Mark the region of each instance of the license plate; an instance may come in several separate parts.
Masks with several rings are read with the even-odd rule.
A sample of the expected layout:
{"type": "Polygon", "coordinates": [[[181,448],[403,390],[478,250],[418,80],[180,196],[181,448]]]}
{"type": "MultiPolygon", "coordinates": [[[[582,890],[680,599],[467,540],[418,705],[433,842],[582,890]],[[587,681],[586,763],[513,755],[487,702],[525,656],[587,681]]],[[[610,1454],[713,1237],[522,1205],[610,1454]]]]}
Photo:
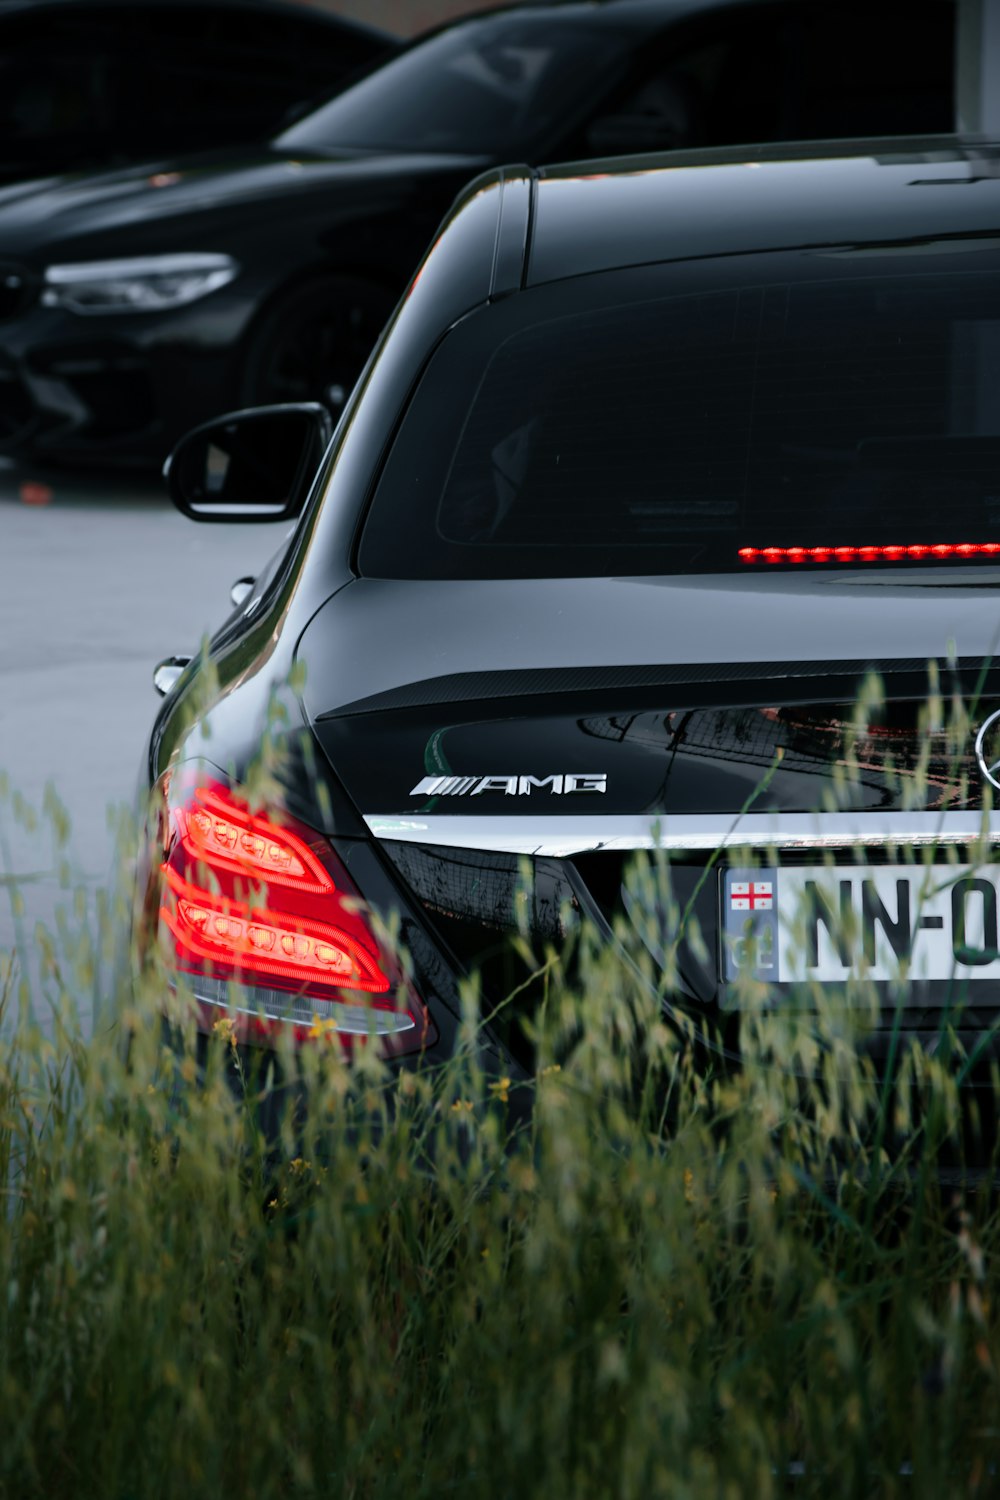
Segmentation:
{"type": "Polygon", "coordinates": [[[1000,867],[887,865],[874,867],[780,867],[723,870],[720,888],[723,973],[729,983],[741,975],[779,985],[809,981],[833,985],[856,976],[878,981],[1000,981],[1000,950],[998,946],[998,903],[1000,867]]]}

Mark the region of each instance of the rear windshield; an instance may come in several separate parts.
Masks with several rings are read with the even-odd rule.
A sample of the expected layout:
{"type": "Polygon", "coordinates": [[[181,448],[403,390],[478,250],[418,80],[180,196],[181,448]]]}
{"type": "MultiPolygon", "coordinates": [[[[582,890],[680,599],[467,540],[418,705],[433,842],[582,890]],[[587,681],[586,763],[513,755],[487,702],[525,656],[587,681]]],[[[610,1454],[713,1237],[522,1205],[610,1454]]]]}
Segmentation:
{"type": "Polygon", "coordinates": [[[760,566],[982,561],[1000,553],[1000,241],[920,245],[906,249],[766,255],[589,277],[523,293],[473,314],[444,340],[425,373],[387,460],[362,537],[359,570],[369,576],[471,579],[744,570],[760,566]]]}

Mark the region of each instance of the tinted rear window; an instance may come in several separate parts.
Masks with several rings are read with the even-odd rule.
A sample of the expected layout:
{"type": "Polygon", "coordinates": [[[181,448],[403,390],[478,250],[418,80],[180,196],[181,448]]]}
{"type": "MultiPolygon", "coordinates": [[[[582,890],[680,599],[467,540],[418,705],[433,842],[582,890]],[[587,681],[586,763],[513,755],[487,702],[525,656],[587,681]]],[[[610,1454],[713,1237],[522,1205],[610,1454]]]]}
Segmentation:
{"type": "Polygon", "coordinates": [[[410,406],[381,476],[362,541],[359,567],[368,576],[491,578],[745,570],[741,549],[1000,543],[1000,259],[997,242],[962,242],[879,254],[853,252],[746,257],[734,262],[614,273],[527,292],[472,315],[441,344],[410,406]]]}

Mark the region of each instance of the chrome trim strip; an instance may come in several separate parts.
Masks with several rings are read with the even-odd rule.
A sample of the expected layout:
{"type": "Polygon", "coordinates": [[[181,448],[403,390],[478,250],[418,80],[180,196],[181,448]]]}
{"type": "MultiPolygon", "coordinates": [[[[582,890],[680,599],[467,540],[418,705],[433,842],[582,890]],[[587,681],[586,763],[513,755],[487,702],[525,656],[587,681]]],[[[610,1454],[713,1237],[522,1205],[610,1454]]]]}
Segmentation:
{"type": "MultiPolygon", "coordinates": [[[[185,972],[180,976],[189,986],[194,1000],[232,1013],[308,1026],[318,1023],[324,1028],[354,1035],[393,1035],[413,1029],[417,1024],[409,1011],[389,1010],[362,1001],[351,1003],[278,990],[269,987],[241,986],[207,976],[185,972]]],[[[176,985],[169,986],[176,994],[176,985]]]]}
{"type": "Polygon", "coordinates": [[[365,823],[376,838],[441,847],[558,857],[602,850],[664,849],[697,852],[727,848],[830,849],[848,846],[967,846],[982,842],[1000,843],[1000,812],[916,812],[883,814],[827,813],[650,816],[646,815],[597,815],[590,817],[551,815],[518,816],[366,814],[365,823]]]}

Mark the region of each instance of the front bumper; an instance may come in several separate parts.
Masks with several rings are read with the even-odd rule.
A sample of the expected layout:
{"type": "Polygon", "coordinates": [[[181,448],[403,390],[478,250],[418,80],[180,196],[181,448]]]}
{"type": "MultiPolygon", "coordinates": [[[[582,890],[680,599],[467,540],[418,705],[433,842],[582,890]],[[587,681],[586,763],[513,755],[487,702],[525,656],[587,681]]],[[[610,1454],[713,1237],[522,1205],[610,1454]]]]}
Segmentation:
{"type": "Polygon", "coordinates": [[[178,438],[193,426],[240,404],[236,346],[249,316],[242,300],[221,294],[203,307],[199,304],[167,313],[86,317],[36,303],[15,316],[0,319],[0,453],[42,464],[106,467],[157,467],[178,438]]]}

